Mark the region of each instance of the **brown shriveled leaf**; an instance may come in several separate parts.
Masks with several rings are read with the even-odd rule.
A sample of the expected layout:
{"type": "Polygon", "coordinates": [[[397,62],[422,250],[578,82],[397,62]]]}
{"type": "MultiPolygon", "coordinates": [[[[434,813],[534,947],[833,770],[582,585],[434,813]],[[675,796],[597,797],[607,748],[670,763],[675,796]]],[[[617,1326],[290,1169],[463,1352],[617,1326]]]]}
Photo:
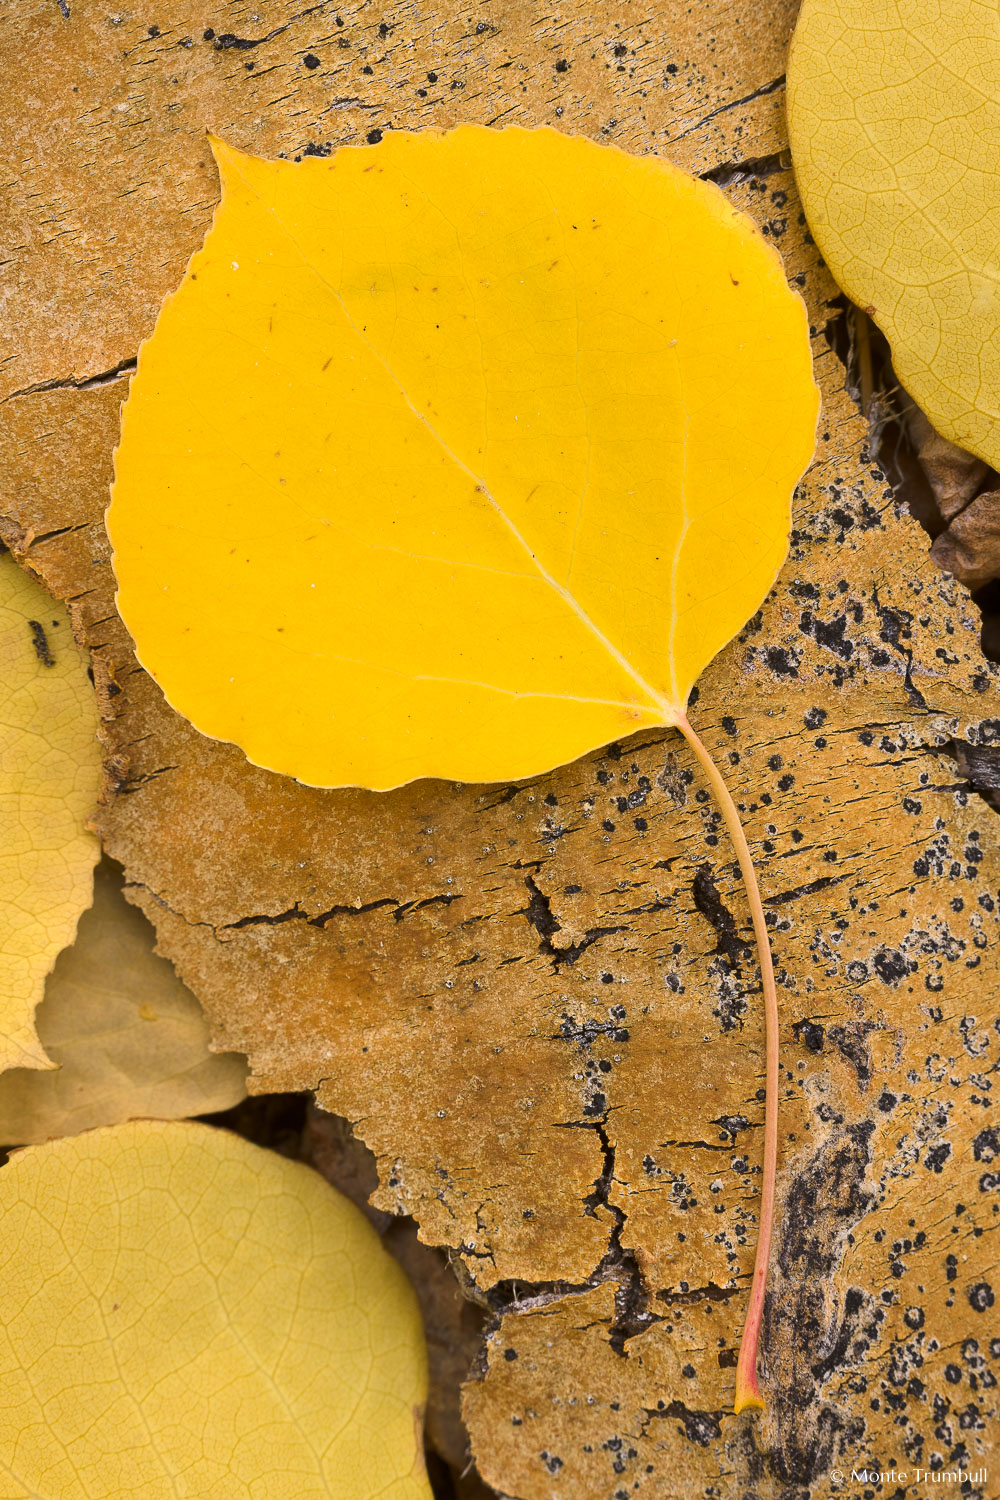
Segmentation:
{"type": "Polygon", "coordinates": [[[991,471],[986,463],[937,433],[919,408],[911,406],[906,417],[906,429],[931,488],[942,517],[947,521],[959,513],[982,488],[991,471]]]}
{"type": "MultiPolygon", "coordinates": [[[[424,1240],[449,1245],[498,1312],[511,1309],[545,1363],[496,1361],[469,1411],[477,1461],[509,1493],[552,1500],[571,1492],[541,1453],[598,1478],[585,1500],[611,1500],[623,1485],[606,1442],[621,1437],[639,1497],[741,1484],[769,1500],[796,1485],[822,1496],[840,1455],[930,1448],[927,1410],[936,1401],[975,1460],[994,1409],[986,1328],[991,1290],[992,1146],[984,1108],[998,1041],[984,1021],[998,975],[996,814],[965,785],[948,751],[994,759],[997,672],[978,652],[978,620],[964,590],[929,563],[921,530],[893,504],[824,333],[836,290],[804,233],[790,176],[775,158],[734,177],[725,162],[758,153],[759,125],[781,90],[736,106],[756,85],[729,23],[768,59],[783,45],[774,16],[685,9],[672,35],[701,33],[662,90],[660,20],[616,34],[627,12],[572,5],[567,28],[518,30],[512,12],[464,12],[469,88],[431,92],[431,35],[448,59],[453,17],[435,9],[394,23],[357,95],[402,126],[447,122],[459,93],[464,118],[493,119],[497,88],[513,88],[514,118],[548,118],[553,97],[567,102],[563,122],[636,148],[674,139],[681,164],[714,171],[778,244],[809,305],[824,403],[820,451],[797,496],[793,554],[763,611],[709,672],[692,719],[721,761],[744,811],[773,919],[787,1072],[768,1378],[775,1408],[759,1428],[722,1413],[716,1437],[683,1418],[728,1407],[758,1197],[760,1037],[745,910],[728,845],[690,757],[673,736],[649,734],[519,787],[485,789],[427,782],[386,796],[310,790],[259,771],[182,725],[135,663],[115,618],[102,525],[121,386],[26,394],[0,412],[9,469],[4,533],[74,606],[81,635],[94,644],[118,795],[110,785],[101,825],[173,959],[208,1009],[217,1044],[251,1049],[258,1088],[320,1086],[320,1102],[348,1118],[379,1158],[379,1206],[415,1213],[424,1240]],[[727,57],[726,109],[685,138],[686,77],[717,79],[727,57]],[[700,1349],[694,1382],[668,1354],[700,1349]],[[676,1414],[635,1438],[660,1399],[676,1414]],[[640,110],[657,111],[657,136],[646,135],[640,110]],[[566,1312],[546,1315],[554,1281],[566,1312]],[[655,58],[657,88],[640,95],[655,58]],[[592,1384],[581,1351],[598,1355],[592,1384]]],[[[77,194],[77,214],[97,225],[125,184],[140,194],[182,155],[176,131],[225,124],[187,80],[171,96],[185,106],[131,129],[132,167],[109,170],[106,197],[77,194]]],[[[323,66],[300,72],[273,110],[260,98],[238,143],[271,151],[295,108],[318,114],[356,74],[351,50],[333,80],[319,22],[309,37],[323,66]]],[[[80,87],[80,109],[109,119],[124,75],[104,64],[87,73],[68,46],[31,87],[80,87]]],[[[131,286],[174,284],[216,192],[206,177],[199,208],[164,255],[161,241],[137,261],[131,286]]],[[[142,99],[159,99],[167,54],[185,79],[191,49],[173,49],[127,22],[142,99]]],[[[304,21],[249,54],[227,48],[211,56],[227,100],[263,86],[240,69],[290,41],[304,21]]],[[[126,328],[147,333],[159,291],[116,316],[122,358],[126,328]]],[[[82,334],[59,373],[90,367],[82,334]]],[[[221,8],[200,18],[222,35],[237,25],[221,8]]]]}
{"type": "Polygon", "coordinates": [[[95,873],[93,906],[82,915],[74,944],[60,953],[35,1016],[39,1037],[57,1071],[14,1069],[0,1075],[0,1144],[24,1145],[140,1117],[174,1119],[228,1109],[245,1097],[246,1059],[234,1053],[212,1054],[208,1046],[208,1025],[195,997],[178,979],[169,962],[154,953],[155,932],[143,914],[124,899],[120,877],[106,860],[95,873]]]}
{"type": "Polygon", "coordinates": [[[931,555],[939,566],[971,589],[976,589],[1000,575],[1000,491],[986,491],[975,498],[953,518],[946,531],[936,538],[931,549],[931,555]]]}

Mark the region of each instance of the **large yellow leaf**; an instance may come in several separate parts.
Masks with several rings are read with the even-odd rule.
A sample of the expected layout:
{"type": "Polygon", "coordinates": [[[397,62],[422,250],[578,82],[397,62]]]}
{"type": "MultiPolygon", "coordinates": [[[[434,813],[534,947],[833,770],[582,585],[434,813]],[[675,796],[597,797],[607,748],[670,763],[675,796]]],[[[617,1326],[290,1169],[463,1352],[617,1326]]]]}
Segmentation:
{"type": "Polygon", "coordinates": [[[805,0],[793,39],[788,70],[788,116],[793,159],[809,225],[837,281],[888,335],[898,378],[942,434],[997,466],[1000,462],[1000,302],[999,297],[1000,189],[996,172],[996,145],[1000,128],[1000,8],[966,0],[805,0]]]}
{"type": "Polygon", "coordinates": [[[803,305],[788,289],[778,256],[719,192],[653,157],[640,158],[556,132],[464,126],[446,134],[392,132],[379,144],[296,165],[255,159],[215,143],[225,191],[213,228],[142,352],[125,414],[109,520],[122,614],[142,659],[174,705],[205,733],[238,742],[254,762],[316,784],[389,787],[423,775],[486,781],[535,773],[643,726],[677,723],[699,672],[764,598],[786,552],[791,490],[812,454],[816,409],[803,305]]]}
{"type": "Polygon", "coordinates": [[[25,1145],[136,1117],[180,1118],[227,1109],[245,1098],[246,1058],[234,1052],[210,1053],[208,1045],[208,1023],[196,998],[178,978],[170,962],[154,953],[155,934],[149,921],[123,897],[120,878],[103,862],[95,873],[93,906],[81,916],[75,942],[58,956],[36,1015],[37,1032],[46,1056],[59,1067],[46,1071],[16,1067],[0,1075],[0,1144],[25,1145]]]}
{"type": "Polygon", "coordinates": [[[361,1212],[312,1171],[223,1131],[189,1123],[140,1122],[106,1128],[18,1152],[0,1172],[0,1370],[0,1484],[5,1500],[91,1496],[203,1500],[430,1500],[419,1437],[427,1374],[420,1318],[411,1288],[361,1212]]]}
{"type": "Polygon", "coordinates": [[[45,977],[60,950],[70,943],[80,914],[92,901],[92,870],[99,855],[98,840],[84,826],[96,803],[101,777],[97,703],[87,675],[87,659],[74,642],[66,612],[7,555],[0,557],[0,1071],[10,1067],[46,1068],[50,1065],[32,1023],[35,1007],[42,998],[45,977]]]}

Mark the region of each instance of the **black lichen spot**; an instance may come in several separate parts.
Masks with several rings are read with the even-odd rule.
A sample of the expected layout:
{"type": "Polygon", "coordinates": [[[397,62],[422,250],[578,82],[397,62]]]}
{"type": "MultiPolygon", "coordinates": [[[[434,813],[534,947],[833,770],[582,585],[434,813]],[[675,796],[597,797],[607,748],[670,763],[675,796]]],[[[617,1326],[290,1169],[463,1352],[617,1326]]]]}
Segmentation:
{"type": "Polygon", "coordinates": [[[555,64],[555,71],[558,73],[565,73],[569,71],[570,65],[567,59],[561,58],[555,64]]]}
{"type": "Polygon", "coordinates": [[[504,1352],[504,1357],[506,1361],[511,1362],[517,1360],[519,1356],[516,1350],[512,1348],[507,1348],[504,1352]]]}
{"type": "Polygon", "coordinates": [[[314,53],[306,53],[302,60],[305,67],[309,70],[314,70],[320,66],[320,60],[314,53]]]}
{"type": "Polygon", "coordinates": [[[40,622],[29,619],[28,623],[32,638],[32,644],[37,657],[40,664],[46,667],[55,667],[55,659],[52,653],[45,630],[40,622]]]}
{"type": "Polygon", "coordinates": [[[690,1441],[704,1447],[721,1435],[721,1429],[718,1417],[710,1411],[692,1411],[678,1400],[674,1400],[667,1406],[650,1414],[668,1418],[680,1418],[686,1438],[690,1441]]]}
{"type": "Polygon", "coordinates": [[[801,659],[798,653],[791,649],[772,645],[764,649],[763,656],[765,663],[770,671],[779,678],[794,678],[798,676],[798,670],[801,659]]]}
{"type": "Polygon", "coordinates": [[[817,1053],[822,1052],[824,1043],[824,1029],[822,1025],[803,1018],[793,1024],[793,1035],[797,1041],[801,1041],[810,1052],[817,1053]]]}
{"type": "Polygon", "coordinates": [[[909,611],[897,610],[876,601],[881,627],[879,634],[882,641],[893,646],[898,650],[901,649],[901,643],[911,639],[913,616],[909,611]]]}
{"type": "Polygon", "coordinates": [[[804,634],[811,636],[819,646],[829,651],[845,662],[854,655],[854,644],[846,638],[847,618],[846,614],[839,615],[829,622],[824,621],[813,615],[811,611],[804,611],[800,618],[800,628],[804,634]]]}
{"type": "Polygon", "coordinates": [[[983,1313],[993,1306],[995,1301],[994,1293],[990,1284],[984,1280],[970,1287],[967,1291],[967,1298],[974,1311],[983,1313]]]}
{"type": "Polygon", "coordinates": [[[374,128],[366,134],[366,141],[372,145],[378,144],[383,139],[383,131],[378,128],[374,128]]]}
{"type": "Polygon", "coordinates": [[[950,1143],[943,1142],[930,1148],[924,1160],[924,1166],[938,1174],[942,1172],[944,1165],[953,1152],[950,1143]]]}
{"type": "Polygon", "coordinates": [[[217,36],[215,43],[215,49],[219,51],[224,50],[250,50],[261,44],[266,38],[253,39],[240,37],[234,33],[225,33],[217,36]]]}
{"type": "Polygon", "coordinates": [[[873,960],[874,967],[880,979],[887,985],[897,985],[906,975],[908,971],[908,965],[902,954],[895,950],[882,949],[875,956],[873,960]]]}
{"type": "Polygon", "coordinates": [[[840,1025],[828,1028],[827,1035],[845,1059],[853,1066],[861,1089],[866,1088],[871,1076],[871,1054],[866,1038],[873,1028],[873,1023],[864,1021],[851,1021],[840,1025]]]}

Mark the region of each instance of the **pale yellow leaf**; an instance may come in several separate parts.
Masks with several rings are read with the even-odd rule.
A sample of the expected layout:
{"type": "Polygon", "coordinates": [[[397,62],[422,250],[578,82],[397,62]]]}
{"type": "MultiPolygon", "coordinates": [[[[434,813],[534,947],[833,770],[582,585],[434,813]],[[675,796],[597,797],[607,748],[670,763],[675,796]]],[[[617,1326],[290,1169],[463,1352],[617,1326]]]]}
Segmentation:
{"type": "Polygon", "coordinates": [[[192,1123],[146,1121],[123,1124],[23,1150],[0,1171],[0,1490],[5,1500],[125,1500],[430,1500],[420,1441],[427,1364],[414,1292],[360,1211],[310,1170],[224,1131],[192,1123]]]}
{"type": "Polygon", "coordinates": [[[484,781],[536,773],[642,726],[678,723],[698,673],[762,602],[786,553],[791,493],[813,450],[816,407],[805,312],[772,248],[720,192],[653,156],[639,157],[554,131],[462,126],[446,134],[391,132],[379,143],[296,164],[250,158],[216,142],[224,195],[211,232],[142,352],[125,412],[109,519],[122,614],[142,659],[174,705],[205,733],[239,743],[253,761],[312,783],[386,788],[428,774],[484,781]]]}
{"type": "Polygon", "coordinates": [[[97,737],[98,713],[85,656],[74,643],[66,611],[6,555],[0,557],[0,1070],[16,1066],[44,1069],[50,1065],[34,1029],[33,1013],[42,996],[45,978],[59,951],[71,942],[79,916],[92,900],[92,870],[100,853],[97,838],[84,826],[95,807],[101,779],[101,758],[97,737]]]}
{"type": "Polygon", "coordinates": [[[245,1097],[246,1060],[237,1053],[210,1053],[208,1024],[196,998],[178,978],[171,964],[154,953],[155,934],[148,920],[123,896],[120,876],[105,862],[95,872],[94,905],[82,915],[74,943],[60,954],[46,983],[45,998],[35,1014],[39,1040],[57,1070],[12,1069],[0,1076],[0,1143],[23,1145],[139,1117],[180,1118],[227,1109],[245,1097]]]}
{"type": "Polygon", "coordinates": [[[788,113],[793,162],[810,228],[836,280],[889,337],[896,374],[941,435],[1000,466],[1000,297],[1000,192],[996,168],[1000,123],[1000,8],[964,0],[804,0],[792,43],[788,71],[788,113]]]}

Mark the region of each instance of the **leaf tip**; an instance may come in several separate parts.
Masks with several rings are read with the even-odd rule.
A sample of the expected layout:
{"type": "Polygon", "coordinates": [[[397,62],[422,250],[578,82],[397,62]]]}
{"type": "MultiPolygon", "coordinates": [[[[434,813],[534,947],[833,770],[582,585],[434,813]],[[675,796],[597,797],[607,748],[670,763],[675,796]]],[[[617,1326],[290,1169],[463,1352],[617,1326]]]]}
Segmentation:
{"type": "Polygon", "coordinates": [[[221,178],[224,183],[247,153],[242,152],[212,132],[207,130],[206,136],[221,178]]]}

